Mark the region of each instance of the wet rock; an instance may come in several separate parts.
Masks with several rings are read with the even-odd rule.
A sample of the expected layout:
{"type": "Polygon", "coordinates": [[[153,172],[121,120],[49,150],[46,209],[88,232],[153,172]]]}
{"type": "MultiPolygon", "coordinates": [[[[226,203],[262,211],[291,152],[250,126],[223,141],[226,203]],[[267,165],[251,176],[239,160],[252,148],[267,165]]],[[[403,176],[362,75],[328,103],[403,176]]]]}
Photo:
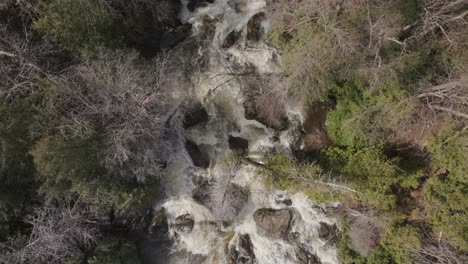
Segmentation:
{"type": "Polygon", "coordinates": [[[178,216],[175,220],[175,227],[176,231],[183,233],[189,233],[193,230],[194,224],[194,220],[192,215],[188,214],[178,216]]]}
{"type": "Polygon", "coordinates": [[[322,149],[329,147],[332,143],[329,137],[327,128],[326,123],[327,114],[330,108],[328,104],[323,103],[310,106],[306,111],[305,120],[303,124],[303,128],[304,130],[299,139],[296,147],[295,148],[295,157],[300,160],[315,160],[319,158],[322,149]]]}
{"type": "Polygon", "coordinates": [[[335,225],[337,224],[330,225],[326,223],[322,222],[320,222],[320,226],[318,232],[320,238],[326,241],[330,242],[334,244],[337,242],[338,234],[339,231],[337,226],[335,225]]]}
{"type": "Polygon", "coordinates": [[[265,13],[261,12],[254,15],[249,21],[247,27],[247,39],[251,41],[255,41],[256,42],[260,40],[264,33],[262,26],[262,22],[266,19],[265,13]]]}
{"type": "MultiPolygon", "coordinates": [[[[170,256],[162,261],[161,262],[162,264],[173,263],[180,263],[199,264],[206,263],[207,257],[206,255],[194,254],[185,250],[181,250],[179,251],[171,252],[170,256]]],[[[152,262],[150,263],[146,263],[146,262],[143,264],[152,264],[152,262]]]]}
{"type": "Polygon", "coordinates": [[[212,212],[214,216],[226,226],[232,223],[233,220],[248,201],[249,191],[233,183],[225,183],[213,181],[206,181],[196,188],[193,193],[193,199],[206,207],[212,212]]]}
{"type": "Polygon", "coordinates": [[[225,39],[222,45],[222,48],[228,48],[232,46],[238,41],[241,36],[241,32],[239,32],[234,30],[228,34],[225,39]]]}
{"type": "Polygon", "coordinates": [[[198,103],[192,109],[192,111],[190,111],[186,114],[184,118],[183,127],[186,129],[201,123],[208,122],[209,118],[208,114],[205,109],[202,105],[198,103]]]}
{"type": "Polygon", "coordinates": [[[210,162],[209,158],[206,154],[201,151],[197,144],[189,140],[187,140],[185,145],[187,151],[193,162],[196,167],[207,168],[209,167],[210,162]]]}
{"type": "Polygon", "coordinates": [[[201,7],[205,7],[206,6],[210,3],[214,3],[215,0],[189,0],[187,7],[190,12],[194,12],[197,9],[201,7]]]}
{"type": "Polygon", "coordinates": [[[299,241],[299,240],[301,236],[302,235],[298,232],[293,232],[291,233],[290,233],[288,237],[288,241],[297,241],[295,242],[299,241]]]}
{"type": "Polygon", "coordinates": [[[282,209],[278,210],[266,208],[262,208],[255,211],[253,216],[258,229],[264,233],[264,235],[277,238],[287,238],[289,231],[293,215],[291,211],[287,209],[282,209]]]}
{"type": "Polygon", "coordinates": [[[252,264],[256,263],[253,249],[253,245],[251,241],[250,237],[248,234],[244,234],[239,237],[239,239],[237,247],[231,247],[229,248],[228,259],[228,263],[233,264],[252,264]]]}
{"type": "Polygon", "coordinates": [[[153,216],[152,223],[149,229],[149,233],[153,235],[155,237],[165,237],[168,231],[167,221],[167,217],[166,217],[164,208],[161,208],[159,211],[155,212],[153,216]]]}
{"type": "Polygon", "coordinates": [[[243,104],[245,111],[245,118],[249,120],[255,120],[264,125],[279,131],[287,129],[289,126],[289,121],[287,116],[286,115],[286,111],[281,111],[281,113],[279,117],[275,118],[274,122],[273,122],[267,118],[265,114],[258,110],[255,100],[255,98],[251,97],[253,98],[248,98],[243,104]]]}
{"type": "Polygon", "coordinates": [[[249,141],[246,139],[239,137],[229,136],[228,142],[229,144],[230,149],[245,151],[247,151],[249,147],[249,141]]]}
{"type": "Polygon", "coordinates": [[[277,198],[276,203],[279,204],[284,204],[286,206],[290,206],[292,205],[292,201],[291,199],[287,199],[279,200],[277,198]]]}
{"type": "Polygon", "coordinates": [[[296,256],[299,264],[321,264],[321,262],[319,258],[316,255],[309,252],[301,247],[298,247],[296,251],[296,256]]]}
{"type": "Polygon", "coordinates": [[[321,210],[325,213],[327,217],[337,218],[340,219],[344,219],[348,214],[346,209],[345,206],[341,205],[333,206],[328,206],[324,209],[322,208],[321,210]]]}

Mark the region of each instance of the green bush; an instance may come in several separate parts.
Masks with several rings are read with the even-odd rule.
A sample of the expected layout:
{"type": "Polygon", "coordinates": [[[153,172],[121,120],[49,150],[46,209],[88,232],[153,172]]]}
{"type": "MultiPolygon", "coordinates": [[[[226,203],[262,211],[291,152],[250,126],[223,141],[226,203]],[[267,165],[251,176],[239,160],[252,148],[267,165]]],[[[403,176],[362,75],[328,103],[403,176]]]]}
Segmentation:
{"type": "Polygon", "coordinates": [[[447,132],[442,136],[432,141],[430,145],[431,157],[434,168],[441,168],[447,170],[447,175],[440,175],[429,179],[424,189],[424,200],[425,208],[429,223],[434,227],[435,231],[448,235],[452,242],[461,249],[468,250],[468,200],[466,199],[468,192],[468,178],[466,174],[468,170],[468,134],[467,130],[458,132],[453,130],[447,132]]]}
{"type": "Polygon", "coordinates": [[[39,190],[49,201],[80,196],[82,200],[95,206],[104,213],[112,207],[122,210],[138,210],[145,202],[154,198],[154,186],[149,183],[144,185],[140,185],[130,182],[123,181],[109,174],[99,162],[99,156],[101,144],[96,138],[74,139],[65,139],[60,136],[51,136],[40,139],[34,147],[31,153],[34,159],[34,163],[40,176],[41,186],[39,190]]]}
{"type": "Polygon", "coordinates": [[[369,140],[370,131],[366,131],[371,127],[370,121],[371,122],[374,114],[373,111],[368,111],[370,105],[372,105],[374,100],[370,94],[366,91],[366,83],[362,80],[346,81],[341,87],[337,87],[336,91],[337,103],[336,108],[328,113],[327,120],[327,126],[329,134],[334,143],[343,146],[358,146],[367,145],[369,140]]]}
{"type": "Polygon", "coordinates": [[[395,81],[391,79],[383,81],[379,85],[372,90],[369,85],[365,80],[357,78],[352,80],[345,81],[342,85],[336,87],[334,91],[337,102],[335,109],[329,112],[327,116],[327,125],[328,133],[334,143],[340,146],[355,147],[367,147],[380,143],[385,137],[385,131],[394,128],[403,117],[412,109],[410,104],[405,101],[406,94],[395,81]]]}
{"type": "Polygon", "coordinates": [[[420,15],[423,8],[423,1],[419,0],[402,0],[404,1],[400,1],[400,11],[402,14],[405,22],[407,26],[408,25],[414,22],[420,18],[420,15]]]}
{"type": "Polygon", "coordinates": [[[282,190],[301,191],[316,202],[333,202],[339,200],[343,200],[345,195],[349,195],[348,193],[344,193],[337,189],[334,189],[324,184],[318,183],[322,181],[323,171],[318,164],[303,162],[305,163],[300,163],[295,160],[283,155],[272,155],[267,161],[262,172],[264,174],[269,177],[267,178],[274,187],[282,190]]]}
{"type": "Polygon", "coordinates": [[[323,167],[334,172],[335,177],[340,176],[340,180],[356,189],[364,194],[361,199],[368,203],[382,210],[386,210],[394,216],[397,216],[406,210],[401,204],[408,201],[410,191],[419,186],[419,180],[424,174],[421,165],[416,162],[405,159],[396,158],[390,158],[386,155],[383,144],[374,146],[360,149],[350,148],[345,149],[341,148],[331,148],[323,151],[323,157],[321,162],[323,167]],[[395,189],[399,189],[399,195],[395,195],[395,189]]]}
{"type": "Polygon", "coordinates": [[[40,0],[36,8],[38,19],[33,23],[33,28],[44,35],[48,39],[59,43],[68,49],[80,52],[84,55],[91,55],[95,53],[99,47],[104,47],[113,48],[121,46],[122,41],[118,31],[118,26],[110,12],[106,8],[99,0],[51,0],[53,1],[40,0]]]}
{"type": "Polygon", "coordinates": [[[409,250],[410,249],[417,249],[421,247],[421,235],[420,230],[409,226],[393,226],[388,229],[380,243],[368,256],[362,256],[352,248],[351,241],[348,234],[349,230],[349,223],[345,221],[342,224],[342,228],[338,245],[338,251],[339,259],[345,264],[402,264],[413,263],[413,256],[409,250]]]}
{"type": "Polygon", "coordinates": [[[96,247],[91,251],[84,253],[76,254],[68,258],[67,264],[80,264],[84,263],[91,264],[136,264],[141,263],[137,250],[135,242],[128,240],[125,236],[113,233],[115,234],[108,235],[98,241],[96,247]]]}

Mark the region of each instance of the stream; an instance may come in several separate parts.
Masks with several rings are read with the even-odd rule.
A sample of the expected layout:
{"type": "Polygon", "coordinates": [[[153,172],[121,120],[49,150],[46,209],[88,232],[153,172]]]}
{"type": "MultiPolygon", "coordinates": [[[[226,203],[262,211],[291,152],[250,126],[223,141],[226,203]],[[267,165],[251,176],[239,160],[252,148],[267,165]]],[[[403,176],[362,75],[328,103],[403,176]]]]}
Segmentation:
{"type": "MultiPolygon", "coordinates": [[[[167,165],[167,174],[163,184],[167,198],[153,210],[163,212],[168,227],[167,235],[171,242],[169,257],[160,263],[202,263],[211,264],[234,263],[284,264],[291,263],[316,263],[329,264],[338,263],[336,246],[328,233],[337,228],[337,219],[327,216],[326,209],[337,205],[316,204],[303,194],[277,190],[265,185],[265,179],[258,169],[268,153],[291,155],[291,147],[297,140],[301,130],[303,119],[300,109],[287,109],[289,122],[288,128],[282,131],[276,131],[255,120],[246,120],[242,78],[235,75],[253,69],[259,74],[267,75],[276,73],[279,68],[280,52],[268,46],[261,40],[249,37],[248,23],[254,16],[261,17],[266,4],[264,0],[216,0],[212,3],[207,2],[190,13],[187,0],[182,0],[184,7],[180,14],[180,21],[193,25],[193,36],[204,35],[208,41],[205,48],[200,47],[199,56],[206,60],[205,65],[190,76],[196,98],[201,102],[204,121],[188,125],[179,131],[180,147],[173,161],[167,165]]],[[[268,31],[268,20],[261,20],[258,31],[263,34],[268,31]]]]}

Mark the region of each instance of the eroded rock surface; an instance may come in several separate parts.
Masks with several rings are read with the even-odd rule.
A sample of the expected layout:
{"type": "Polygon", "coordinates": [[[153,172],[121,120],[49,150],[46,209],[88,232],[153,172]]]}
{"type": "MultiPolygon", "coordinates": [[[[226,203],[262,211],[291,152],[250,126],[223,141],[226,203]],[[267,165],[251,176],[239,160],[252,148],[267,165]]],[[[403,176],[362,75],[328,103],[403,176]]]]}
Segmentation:
{"type": "Polygon", "coordinates": [[[178,216],[175,220],[175,229],[179,232],[185,233],[189,233],[193,230],[194,224],[194,220],[192,215],[188,214],[178,216]]]}
{"type": "Polygon", "coordinates": [[[266,208],[256,210],[253,216],[258,229],[266,236],[274,237],[279,238],[287,238],[293,217],[293,213],[287,209],[282,209],[278,210],[266,208]]]}

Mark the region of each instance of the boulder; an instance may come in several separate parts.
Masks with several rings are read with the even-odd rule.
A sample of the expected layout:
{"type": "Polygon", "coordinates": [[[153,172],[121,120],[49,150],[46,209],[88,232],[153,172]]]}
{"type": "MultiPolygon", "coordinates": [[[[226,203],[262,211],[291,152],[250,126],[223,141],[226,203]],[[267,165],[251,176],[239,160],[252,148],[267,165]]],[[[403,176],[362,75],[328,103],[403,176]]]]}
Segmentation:
{"type": "Polygon", "coordinates": [[[262,208],[255,211],[253,216],[256,224],[259,230],[265,235],[270,237],[287,239],[290,228],[291,222],[293,218],[293,215],[291,211],[287,209],[282,209],[278,210],[266,208],[262,208]]]}
{"type": "Polygon", "coordinates": [[[206,6],[210,3],[214,3],[215,0],[189,0],[187,7],[190,12],[194,12],[197,9],[201,7],[205,7],[206,6]]]}
{"type": "Polygon", "coordinates": [[[176,231],[183,233],[189,233],[193,230],[194,224],[194,220],[192,215],[188,214],[178,216],[175,220],[175,227],[176,231]]]}
{"type": "Polygon", "coordinates": [[[168,231],[167,219],[164,208],[161,208],[161,209],[153,214],[152,224],[151,225],[148,231],[153,236],[158,238],[165,237],[168,231]]]}
{"type": "Polygon", "coordinates": [[[228,250],[228,263],[231,264],[252,264],[256,263],[255,256],[253,249],[253,245],[251,241],[250,237],[248,234],[240,235],[237,246],[231,246],[228,250]]]}
{"type": "Polygon", "coordinates": [[[241,32],[233,30],[227,35],[222,45],[222,48],[228,48],[232,46],[238,41],[241,36],[241,32]]]}
{"type": "Polygon", "coordinates": [[[309,252],[303,248],[302,247],[298,247],[296,250],[297,263],[300,264],[321,264],[321,262],[319,258],[316,255],[309,252]]]}
{"type": "Polygon", "coordinates": [[[322,222],[320,222],[320,226],[318,231],[319,237],[323,240],[328,241],[334,244],[337,242],[338,234],[339,231],[337,226],[335,225],[337,224],[330,225],[326,223],[322,222]]]}
{"type": "Polygon", "coordinates": [[[209,118],[208,114],[205,109],[201,104],[197,104],[185,115],[183,123],[183,127],[186,129],[201,123],[208,122],[209,118]]]}
{"type": "Polygon", "coordinates": [[[187,151],[193,162],[196,167],[207,168],[209,167],[210,162],[209,158],[206,154],[201,151],[197,144],[189,140],[187,140],[185,145],[187,151]]]}
{"type": "Polygon", "coordinates": [[[230,224],[248,201],[249,194],[248,190],[230,182],[225,184],[214,181],[206,181],[196,188],[193,193],[193,198],[196,202],[205,206],[212,212],[214,216],[226,226],[230,224]]]}
{"type": "Polygon", "coordinates": [[[253,41],[258,42],[262,37],[264,33],[262,26],[262,22],[266,19],[265,13],[261,12],[256,14],[249,20],[249,21],[247,25],[247,38],[249,41],[253,41]]]}
{"type": "Polygon", "coordinates": [[[290,199],[277,199],[274,201],[278,204],[282,204],[286,206],[292,206],[292,200],[290,199]]]}
{"type": "Polygon", "coordinates": [[[230,149],[236,150],[247,151],[249,147],[249,141],[246,139],[239,137],[229,136],[228,142],[229,144],[230,149]]]}
{"type": "Polygon", "coordinates": [[[289,127],[290,123],[286,114],[286,111],[282,111],[279,117],[273,122],[266,117],[262,112],[258,110],[257,104],[254,97],[250,97],[245,100],[243,104],[245,111],[245,118],[249,120],[255,120],[262,124],[266,126],[274,129],[280,131],[287,129],[289,127]]]}

